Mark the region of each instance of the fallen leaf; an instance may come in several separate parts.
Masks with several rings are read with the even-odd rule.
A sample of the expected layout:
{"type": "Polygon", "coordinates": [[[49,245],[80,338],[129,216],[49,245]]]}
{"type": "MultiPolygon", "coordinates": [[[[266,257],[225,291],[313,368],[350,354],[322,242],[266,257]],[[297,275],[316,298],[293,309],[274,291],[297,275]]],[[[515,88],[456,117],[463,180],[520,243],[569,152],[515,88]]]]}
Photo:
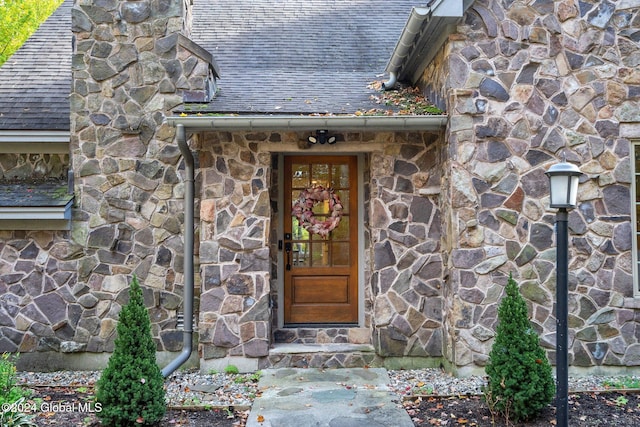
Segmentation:
{"type": "Polygon", "coordinates": [[[265,419],[263,415],[258,415],[257,417],[257,421],[261,423],[265,421],[265,419]]]}

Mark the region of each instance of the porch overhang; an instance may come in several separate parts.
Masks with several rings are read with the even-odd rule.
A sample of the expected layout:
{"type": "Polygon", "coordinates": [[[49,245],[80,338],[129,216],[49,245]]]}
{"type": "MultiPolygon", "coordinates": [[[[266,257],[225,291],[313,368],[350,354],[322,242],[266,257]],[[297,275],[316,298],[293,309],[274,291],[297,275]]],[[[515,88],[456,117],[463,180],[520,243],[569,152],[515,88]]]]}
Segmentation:
{"type": "Polygon", "coordinates": [[[310,131],[320,129],[327,129],[335,131],[435,131],[443,129],[449,120],[447,115],[397,116],[311,116],[245,115],[229,116],[171,116],[166,118],[166,122],[172,126],[183,125],[187,131],[209,130],[216,131],[250,131],[271,130],[310,131]]]}

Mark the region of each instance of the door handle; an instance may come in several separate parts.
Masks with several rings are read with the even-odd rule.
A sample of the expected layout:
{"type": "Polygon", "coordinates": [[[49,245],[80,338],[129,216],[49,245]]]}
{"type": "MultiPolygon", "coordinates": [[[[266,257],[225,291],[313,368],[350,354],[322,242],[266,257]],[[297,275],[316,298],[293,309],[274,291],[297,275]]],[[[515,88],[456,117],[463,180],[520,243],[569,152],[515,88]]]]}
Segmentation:
{"type": "Polygon", "coordinates": [[[285,242],[286,263],[286,270],[289,271],[291,270],[291,259],[292,243],[290,242],[285,242]]]}

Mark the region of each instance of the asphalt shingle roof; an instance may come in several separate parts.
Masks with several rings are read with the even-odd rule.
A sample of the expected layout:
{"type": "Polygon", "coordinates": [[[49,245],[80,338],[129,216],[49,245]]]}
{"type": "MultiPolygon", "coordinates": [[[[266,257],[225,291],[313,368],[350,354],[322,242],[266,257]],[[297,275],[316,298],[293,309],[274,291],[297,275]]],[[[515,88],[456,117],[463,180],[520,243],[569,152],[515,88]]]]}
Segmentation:
{"type": "MultiPolygon", "coordinates": [[[[413,0],[258,0],[195,0],[193,6],[193,21],[191,39],[210,52],[219,66],[221,74],[218,96],[202,110],[225,113],[282,113],[305,114],[318,113],[347,114],[376,107],[369,97],[376,92],[366,87],[371,81],[383,79],[382,74],[413,6],[420,3],[413,0]]],[[[0,69],[0,129],[19,130],[69,130],[69,97],[71,82],[71,11],[73,0],[66,1],[0,69]]]]}
{"type": "Polygon", "coordinates": [[[219,94],[208,106],[207,111],[234,113],[325,113],[342,114],[375,107],[369,96],[376,92],[366,86],[375,79],[382,80],[382,74],[413,7],[420,2],[403,0],[284,0],[276,2],[269,0],[219,0],[214,2],[194,1],[192,39],[212,54],[220,68],[219,94]]]}
{"type": "Polygon", "coordinates": [[[71,12],[73,0],[66,1],[45,21],[18,51],[14,53],[0,69],[0,130],[70,130],[69,115],[70,108],[69,99],[71,83],[71,59],[72,51],[71,12]]]}
{"type": "Polygon", "coordinates": [[[18,183],[3,183],[0,187],[0,207],[64,207],[73,199],[73,195],[68,192],[68,184],[63,181],[50,181],[48,182],[18,183]]]}

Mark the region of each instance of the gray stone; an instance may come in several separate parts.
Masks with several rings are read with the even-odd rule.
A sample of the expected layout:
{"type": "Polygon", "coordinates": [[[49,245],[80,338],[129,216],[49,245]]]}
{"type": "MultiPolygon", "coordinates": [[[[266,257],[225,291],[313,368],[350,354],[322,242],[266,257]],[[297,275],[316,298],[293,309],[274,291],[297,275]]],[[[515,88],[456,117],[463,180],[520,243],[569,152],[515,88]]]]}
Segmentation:
{"type": "Polygon", "coordinates": [[[93,79],[99,82],[103,81],[115,76],[118,72],[105,60],[92,58],[89,63],[89,71],[93,79]]]}
{"type": "MultiPolygon", "coordinates": [[[[261,321],[268,322],[270,319],[271,313],[269,307],[269,297],[265,296],[258,301],[251,305],[251,306],[240,319],[241,323],[252,322],[257,322],[261,321]]],[[[245,307],[246,305],[246,301],[248,298],[245,301],[245,307]]]]}
{"type": "Polygon", "coordinates": [[[606,307],[599,310],[587,319],[587,324],[601,324],[610,323],[615,320],[615,310],[612,308],[606,307]]]}
{"type": "Polygon", "coordinates": [[[603,199],[608,213],[612,215],[630,215],[630,195],[628,187],[620,185],[612,185],[604,188],[603,191],[603,199]]]}
{"type": "Polygon", "coordinates": [[[501,84],[490,78],[485,78],[480,82],[479,88],[481,95],[500,101],[505,102],[509,100],[510,96],[509,94],[501,84]]]}
{"type": "Polygon", "coordinates": [[[481,274],[487,274],[497,269],[508,261],[507,255],[501,255],[499,256],[493,257],[479,264],[475,267],[474,272],[481,274]]]}
{"type": "Polygon", "coordinates": [[[213,344],[217,346],[222,347],[229,348],[237,346],[240,342],[240,338],[231,331],[223,319],[218,319],[215,326],[213,338],[213,344]]]}
{"type": "Polygon", "coordinates": [[[589,352],[585,350],[584,346],[578,341],[575,341],[573,347],[573,352],[574,356],[572,364],[574,366],[589,366],[593,365],[589,352]]]}
{"type": "Polygon", "coordinates": [[[267,340],[257,339],[252,339],[243,345],[244,352],[245,356],[250,357],[261,357],[268,356],[269,352],[269,343],[267,340]]]}
{"type": "Polygon", "coordinates": [[[163,346],[166,351],[171,351],[175,352],[181,350],[183,346],[183,332],[179,330],[166,330],[160,332],[160,339],[162,342],[163,346]]]}
{"type": "Polygon", "coordinates": [[[182,298],[180,296],[170,292],[162,291],[160,293],[160,303],[162,307],[168,310],[177,310],[180,306],[182,302],[182,298]]]}
{"type": "Polygon", "coordinates": [[[72,22],[72,32],[89,32],[93,29],[93,25],[91,21],[84,11],[78,8],[73,8],[71,12],[72,22]]]}
{"type": "Polygon", "coordinates": [[[629,346],[626,350],[623,360],[625,366],[640,366],[640,344],[636,343],[629,346]]]}
{"type": "Polygon", "coordinates": [[[478,264],[485,257],[485,253],[483,249],[457,249],[452,252],[452,262],[455,267],[465,269],[472,268],[478,264]]]}
{"type": "Polygon", "coordinates": [[[62,341],[60,344],[60,351],[63,353],[76,353],[83,352],[86,350],[87,344],[85,343],[81,343],[73,341],[62,341]]]}
{"type": "Polygon", "coordinates": [[[552,247],[553,243],[553,234],[554,236],[553,228],[545,224],[538,223],[534,223],[531,227],[530,238],[531,245],[535,247],[537,250],[542,251],[552,247]]]}
{"type": "MultiPolygon", "coordinates": [[[[476,126],[476,136],[480,138],[507,138],[509,131],[509,127],[504,119],[500,118],[491,118],[487,121],[487,125],[482,125],[476,126]]],[[[500,151],[506,150],[508,153],[508,149],[501,144],[502,147],[500,151]]]]}
{"type": "Polygon", "coordinates": [[[125,1],[121,3],[120,13],[123,19],[128,22],[133,24],[140,23],[147,19],[151,14],[151,8],[148,2],[144,1],[125,1]]]}
{"type": "Polygon", "coordinates": [[[407,345],[407,338],[396,330],[391,326],[380,328],[376,331],[377,333],[374,337],[374,344],[377,348],[377,353],[381,356],[385,357],[392,356],[400,356],[404,355],[404,352],[407,345]]]}
{"type": "Polygon", "coordinates": [[[473,336],[480,341],[484,342],[487,341],[495,336],[495,332],[491,330],[480,325],[479,325],[472,329],[472,336],[473,336]]]}
{"type": "Polygon", "coordinates": [[[93,294],[89,293],[83,295],[78,298],[78,303],[84,307],[85,308],[91,308],[95,306],[97,304],[99,300],[93,294]]]}
{"type": "Polygon", "coordinates": [[[586,346],[589,352],[593,358],[600,365],[608,352],[609,346],[607,343],[599,342],[589,343],[586,346]]]}
{"type": "Polygon", "coordinates": [[[374,261],[375,269],[379,270],[394,264],[396,263],[396,258],[390,243],[388,240],[383,243],[376,243],[374,249],[374,261]]]}
{"type": "Polygon", "coordinates": [[[236,274],[229,277],[224,283],[227,289],[230,294],[241,295],[250,295],[253,283],[252,277],[247,275],[241,274],[236,274]]]}
{"type": "Polygon", "coordinates": [[[66,313],[67,303],[57,294],[52,292],[38,297],[33,300],[40,310],[47,318],[50,324],[54,325],[62,321],[66,318],[66,313]]]}
{"type": "Polygon", "coordinates": [[[107,225],[98,228],[92,231],[89,235],[87,246],[94,248],[103,248],[105,247],[110,248],[114,241],[116,229],[111,225],[107,225]]]}
{"type": "Polygon", "coordinates": [[[594,26],[603,29],[607,26],[609,22],[615,11],[615,5],[605,0],[598,3],[598,7],[589,14],[587,18],[589,23],[594,26]]]}

